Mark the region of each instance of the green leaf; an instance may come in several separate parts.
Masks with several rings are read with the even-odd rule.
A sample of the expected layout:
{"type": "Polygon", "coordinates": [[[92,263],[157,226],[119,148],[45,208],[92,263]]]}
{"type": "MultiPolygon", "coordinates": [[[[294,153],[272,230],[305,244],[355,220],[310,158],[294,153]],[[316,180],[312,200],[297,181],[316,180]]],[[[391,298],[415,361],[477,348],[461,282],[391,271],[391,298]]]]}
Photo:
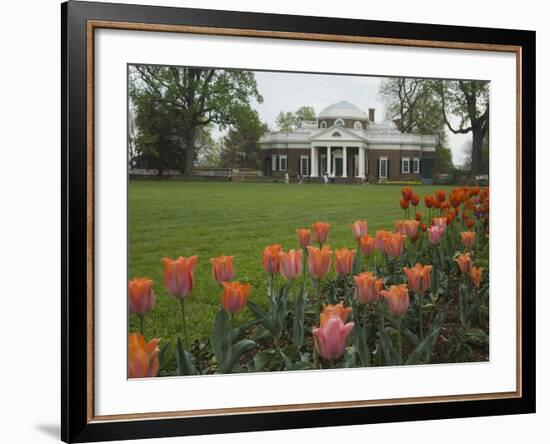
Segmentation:
{"type": "Polygon", "coordinates": [[[254,357],[254,365],[255,371],[262,371],[274,358],[277,354],[275,350],[269,349],[271,350],[267,350],[257,353],[254,357]]]}
{"type": "Polygon", "coordinates": [[[358,249],[357,247],[356,252],[352,266],[352,273],[354,276],[358,275],[361,271],[361,264],[362,256],[361,252],[359,248],[358,249]]]}
{"type": "Polygon", "coordinates": [[[304,311],[307,295],[306,290],[305,279],[304,281],[299,294],[296,299],[296,303],[294,316],[293,329],[293,344],[299,349],[303,345],[304,335],[304,327],[305,309],[304,311]]]}
{"type": "Polygon", "coordinates": [[[238,338],[240,336],[249,328],[259,322],[259,321],[255,319],[247,322],[238,327],[233,328],[231,334],[231,343],[235,342],[238,338]]]}
{"type": "Polygon", "coordinates": [[[304,370],[311,369],[314,367],[313,366],[310,362],[306,361],[297,361],[299,362],[293,363],[287,370],[295,371],[293,370],[304,370]]]}
{"type": "Polygon", "coordinates": [[[231,373],[237,361],[241,355],[251,350],[257,344],[253,341],[248,339],[244,339],[231,346],[228,352],[226,357],[220,365],[220,369],[221,373],[231,373]]]}
{"type": "Polygon", "coordinates": [[[221,307],[215,318],[214,327],[211,338],[211,342],[214,353],[218,362],[222,362],[227,351],[229,343],[229,330],[230,328],[228,315],[221,307]]]}
{"type": "Polygon", "coordinates": [[[199,373],[193,363],[193,356],[188,352],[184,349],[180,338],[178,338],[177,343],[177,350],[178,362],[177,375],[180,376],[194,375],[198,375],[199,373]]]}
{"type": "Polygon", "coordinates": [[[489,338],[487,334],[482,330],[478,328],[470,328],[464,332],[466,343],[477,346],[482,346],[488,344],[489,338]]]}
{"type": "Polygon", "coordinates": [[[389,336],[386,333],[384,328],[380,328],[378,332],[382,349],[382,351],[384,358],[385,365],[401,365],[401,359],[399,355],[395,349],[389,336]]]}
{"type": "Polygon", "coordinates": [[[405,364],[408,365],[416,364],[420,363],[422,357],[429,353],[427,352],[432,349],[437,339],[439,332],[439,327],[430,333],[411,354],[407,360],[405,364]]]}
{"type": "Polygon", "coordinates": [[[273,335],[276,333],[276,329],[267,312],[266,312],[259,306],[251,301],[248,301],[247,305],[249,310],[255,318],[259,321],[261,325],[273,335]]]}

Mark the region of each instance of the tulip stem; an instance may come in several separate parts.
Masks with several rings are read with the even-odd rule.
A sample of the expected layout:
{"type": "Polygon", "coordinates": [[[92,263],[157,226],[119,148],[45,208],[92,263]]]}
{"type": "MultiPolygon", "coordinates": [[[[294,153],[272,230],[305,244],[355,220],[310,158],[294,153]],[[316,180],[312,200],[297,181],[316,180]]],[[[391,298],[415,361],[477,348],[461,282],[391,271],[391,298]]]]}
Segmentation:
{"type": "Polygon", "coordinates": [[[184,339],[185,347],[188,351],[188,336],[186,319],[185,314],[185,306],[184,299],[180,299],[182,316],[184,335],[184,339]]]}
{"type": "Polygon", "coordinates": [[[143,337],[144,335],[144,316],[139,316],[140,322],[140,332],[143,337]]]}
{"type": "Polygon", "coordinates": [[[423,331],[423,316],[422,299],[422,295],[421,293],[417,293],[417,299],[419,311],[419,334],[420,340],[423,340],[424,336],[423,331]]]}
{"type": "Polygon", "coordinates": [[[402,348],[402,343],[401,324],[401,318],[399,315],[398,320],[398,352],[401,364],[403,363],[402,348]]]}
{"type": "MultiPolygon", "coordinates": [[[[320,281],[313,277],[312,282],[314,293],[316,300],[316,307],[317,309],[316,318],[318,321],[320,327],[321,302],[320,291],[320,281]]],[[[319,354],[315,346],[314,353],[314,368],[317,369],[319,368],[319,354]]]]}

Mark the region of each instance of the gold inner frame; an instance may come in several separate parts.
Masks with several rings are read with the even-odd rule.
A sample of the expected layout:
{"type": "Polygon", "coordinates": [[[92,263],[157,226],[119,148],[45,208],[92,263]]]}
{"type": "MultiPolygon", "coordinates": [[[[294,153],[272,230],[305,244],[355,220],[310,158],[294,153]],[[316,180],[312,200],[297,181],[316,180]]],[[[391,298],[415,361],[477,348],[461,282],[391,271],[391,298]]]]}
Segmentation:
{"type": "Polygon", "coordinates": [[[521,189],[522,167],[521,160],[522,138],[521,73],[522,61],[522,46],[476,43],[454,42],[339,35],[208,27],[138,23],[94,20],[87,20],[87,29],[87,195],[87,423],[95,422],[183,417],[214,416],[327,409],[336,408],[351,408],[395,405],[517,398],[522,396],[522,350],[521,346],[522,300],[521,284],[522,280],[522,244],[521,237],[522,219],[521,208],[522,196],[521,189]],[[455,49],[514,53],[516,57],[516,252],[517,275],[516,280],[516,390],[511,392],[399,398],[378,400],[351,401],[211,409],[123,414],[95,416],[94,411],[94,31],[101,28],[111,29],[158,32],[167,32],[244,37],[266,38],[400,46],[430,48],[455,49]]]}

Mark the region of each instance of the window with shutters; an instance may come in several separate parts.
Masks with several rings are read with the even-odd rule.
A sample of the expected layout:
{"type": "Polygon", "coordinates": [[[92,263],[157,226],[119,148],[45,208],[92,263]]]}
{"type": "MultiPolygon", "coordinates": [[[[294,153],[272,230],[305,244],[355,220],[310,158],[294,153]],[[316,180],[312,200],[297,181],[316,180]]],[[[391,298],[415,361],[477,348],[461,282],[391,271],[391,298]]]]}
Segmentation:
{"type": "Polygon", "coordinates": [[[379,162],[379,178],[386,179],[388,176],[388,161],[387,157],[380,157],[379,162]]]}
{"type": "Polygon", "coordinates": [[[407,156],[407,158],[402,158],[401,163],[401,173],[405,174],[409,174],[410,172],[410,160],[407,156]]]}
{"type": "Polygon", "coordinates": [[[301,156],[300,157],[300,172],[301,176],[309,176],[310,172],[309,171],[309,157],[304,155],[303,155],[301,156]]]}

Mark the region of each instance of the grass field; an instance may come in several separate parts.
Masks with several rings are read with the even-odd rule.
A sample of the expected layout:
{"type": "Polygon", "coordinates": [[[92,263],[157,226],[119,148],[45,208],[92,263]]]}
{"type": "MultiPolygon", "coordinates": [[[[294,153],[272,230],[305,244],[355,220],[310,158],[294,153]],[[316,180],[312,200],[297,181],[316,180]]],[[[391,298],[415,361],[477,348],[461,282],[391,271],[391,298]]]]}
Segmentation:
{"type": "MultiPolygon", "coordinates": [[[[312,222],[320,220],[331,224],[328,244],[333,248],[355,247],[349,224],[358,219],[367,219],[370,235],[379,229],[393,229],[393,221],[403,217],[399,204],[401,186],[303,185],[162,181],[129,181],[129,277],[146,276],[152,278],[157,296],[157,306],[145,321],[145,334],[147,338],[158,337],[166,339],[181,335],[181,317],[179,302],[167,294],[162,280],[162,257],[171,257],[199,255],[194,290],[186,300],[186,309],[191,340],[210,336],[214,314],[218,310],[221,291],[211,276],[210,258],[223,254],[234,256],[236,280],[253,284],[250,299],[261,304],[265,293],[265,274],[260,263],[264,245],[280,243],[285,250],[298,247],[295,229],[310,226],[312,222]]],[[[413,188],[421,197],[444,187],[417,186],[413,188]]],[[[131,319],[130,330],[138,331],[136,319],[131,319]]],[[[419,209],[425,211],[422,200],[419,209]]]]}

